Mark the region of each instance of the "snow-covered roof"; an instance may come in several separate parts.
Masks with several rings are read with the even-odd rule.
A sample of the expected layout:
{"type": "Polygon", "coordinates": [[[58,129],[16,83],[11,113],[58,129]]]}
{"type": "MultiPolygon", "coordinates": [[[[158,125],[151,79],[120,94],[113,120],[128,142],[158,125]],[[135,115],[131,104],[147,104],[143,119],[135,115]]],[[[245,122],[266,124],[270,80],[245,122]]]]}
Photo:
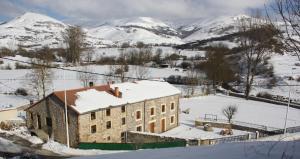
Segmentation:
{"type": "Polygon", "coordinates": [[[93,88],[77,92],[76,95],[76,100],[72,106],[77,112],[81,114],[87,112],[99,109],[104,108],[123,105],[129,103],[134,103],[146,100],[148,100],[168,96],[179,94],[182,93],[176,88],[167,82],[155,81],[150,81],[142,80],[144,81],[129,82],[117,84],[110,85],[111,90],[114,90],[117,86],[122,94],[121,98],[114,96],[112,92],[106,91],[100,91],[93,88]]]}

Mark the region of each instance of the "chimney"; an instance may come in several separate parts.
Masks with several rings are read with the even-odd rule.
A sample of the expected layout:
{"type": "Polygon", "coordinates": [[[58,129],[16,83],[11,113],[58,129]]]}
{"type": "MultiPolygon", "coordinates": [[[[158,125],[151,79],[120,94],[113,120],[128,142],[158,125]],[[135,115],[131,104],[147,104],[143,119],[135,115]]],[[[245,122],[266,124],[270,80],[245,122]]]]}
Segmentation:
{"type": "Polygon", "coordinates": [[[33,99],[30,99],[30,105],[33,105],[34,102],[33,99]]]}
{"type": "Polygon", "coordinates": [[[93,82],[89,82],[89,87],[93,87],[94,85],[94,83],[93,82]]]}
{"type": "Polygon", "coordinates": [[[119,87],[115,87],[114,95],[119,98],[120,96],[120,94],[119,87]]]}

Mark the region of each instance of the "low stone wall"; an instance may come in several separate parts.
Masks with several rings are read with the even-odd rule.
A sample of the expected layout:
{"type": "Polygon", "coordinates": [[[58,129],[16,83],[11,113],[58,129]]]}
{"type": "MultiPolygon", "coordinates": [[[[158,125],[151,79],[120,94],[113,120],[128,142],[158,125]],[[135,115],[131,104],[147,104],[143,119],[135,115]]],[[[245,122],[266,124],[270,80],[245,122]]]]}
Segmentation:
{"type": "Polygon", "coordinates": [[[186,142],[186,140],[184,139],[169,137],[168,137],[147,133],[131,132],[132,131],[128,132],[127,133],[125,141],[127,143],[151,143],[168,142],[178,142],[176,141],[186,142]]]}
{"type": "Polygon", "coordinates": [[[245,131],[257,133],[255,132],[259,132],[259,136],[257,137],[263,137],[271,135],[275,135],[277,134],[273,131],[268,131],[261,129],[249,127],[236,124],[233,123],[233,124],[219,122],[198,120],[195,120],[195,126],[204,126],[205,124],[209,124],[213,127],[227,129],[233,129],[245,131]]]}

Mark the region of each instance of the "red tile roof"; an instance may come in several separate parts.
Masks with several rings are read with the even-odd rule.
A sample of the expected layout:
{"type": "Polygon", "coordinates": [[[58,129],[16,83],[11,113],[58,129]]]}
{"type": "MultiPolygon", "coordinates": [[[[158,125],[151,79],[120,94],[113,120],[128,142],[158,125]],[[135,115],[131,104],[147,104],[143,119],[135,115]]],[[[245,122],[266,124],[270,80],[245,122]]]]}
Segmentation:
{"type": "MultiPolygon", "coordinates": [[[[76,95],[77,92],[85,91],[90,89],[94,89],[98,91],[105,91],[112,94],[112,91],[109,85],[103,85],[99,86],[87,87],[83,88],[70,90],[66,90],[67,104],[69,106],[75,106],[75,102],[77,98],[76,95]]],[[[65,102],[65,91],[57,91],[52,93],[57,97],[63,102],[65,102]]]]}

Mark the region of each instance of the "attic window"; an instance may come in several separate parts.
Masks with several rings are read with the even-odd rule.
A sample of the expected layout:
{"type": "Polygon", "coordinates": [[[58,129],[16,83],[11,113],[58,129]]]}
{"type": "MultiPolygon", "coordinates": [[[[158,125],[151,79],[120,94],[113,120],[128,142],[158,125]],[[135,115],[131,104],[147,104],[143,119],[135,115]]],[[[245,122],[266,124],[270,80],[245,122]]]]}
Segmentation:
{"type": "Polygon", "coordinates": [[[106,116],[110,116],[111,114],[111,113],[110,109],[106,109],[106,116]]]}
{"type": "Polygon", "coordinates": [[[91,112],[91,120],[95,120],[96,118],[96,113],[95,112],[91,112]]]}
{"type": "Polygon", "coordinates": [[[175,108],[175,103],[173,101],[171,104],[171,110],[174,110],[175,108]]]}
{"type": "Polygon", "coordinates": [[[126,107],[124,106],[121,107],[121,111],[123,114],[126,110],[126,107]]]}

